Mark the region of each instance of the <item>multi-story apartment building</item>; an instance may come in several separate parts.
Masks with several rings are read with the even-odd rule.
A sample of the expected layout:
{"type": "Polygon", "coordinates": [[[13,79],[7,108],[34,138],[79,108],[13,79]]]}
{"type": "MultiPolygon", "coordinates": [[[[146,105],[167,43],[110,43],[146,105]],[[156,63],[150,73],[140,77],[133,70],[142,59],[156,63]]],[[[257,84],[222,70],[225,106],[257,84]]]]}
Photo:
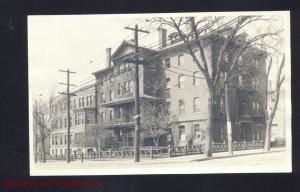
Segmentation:
{"type": "MultiPolygon", "coordinates": [[[[122,146],[132,146],[133,142],[135,123],[134,124],[135,104],[135,64],[125,62],[125,58],[131,58],[134,54],[134,43],[131,41],[124,41],[116,50],[112,55],[110,47],[106,49],[106,55],[107,59],[105,68],[94,73],[96,80],[97,118],[99,126],[102,131],[108,131],[117,141],[122,146]]],[[[145,117],[143,111],[146,110],[145,104],[154,101],[158,101],[163,99],[164,86],[156,86],[158,81],[156,81],[164,75],[158,58],[154,56],[156,53],[149,49],[141,47],[139,51],[144,60],[139,66],[140,94],[141,122],[142,126],[141,135],[141,142],[143,146],[147,139],[147,130],[143,128],[143,118],[145,117]]]]}
{"type": "MultiPolygon", "coordinates": [[[[160,48],[158,52],[161,57],[164,68],[166,80],[166,91],[168,92],[167,101],[170,106],[171,115],[176,115],[179,123],[177,131],[177,142],[179,145],[192,144],[198,144],[203,141],[207,118],[208,94],[208,89],[206,83],[199,70],[194,63],[192,56],[186,53],[186,47],[175,32],[171,34],[167,37],[167,30],[160,28],[159,35],[160,48]]],[[[265,62],[265,53],[255,48],[250,48],[239,59],[238,65],[243,66],[248,66],[249,72],[240,74],[231,80],[229,91],[229,100],[233,134],[233,140],[262,140],[264,137],[264,116],[262,111],[262,107],[266,101],[265,62]]],[[[213,140],[216,142],[223,142],[226,138],[225,103],[224,90],[223,89],[215,100],[214,111],[214,117],[215,125],[213,128],[213,140]]],[[[209,71],[212,72],[215,68],[214,64],[218,54],[218,49],[217,42],[214,42],[214,34],[203,38],[205,54],[206,53],[209,71]]],[[[225,53],[224,62],[231,62],[232,56],[230,53],[225,53]]],[[[195,55],[200,58],[200,53],[196,46],[194,46],[195,55]]],[[[223,78],[228,74],[224,71],[221,78],[223,78]]],[[[241,34],[241,41],[243,37],[241,34]]]]}
{"type": "MultiPolygon", "coordinates": [[[[97,146],[95,143],[90,141],[92,139],[86,140],[93,132],[95,128],[95,85],[91,84],[71,92],[76,95],[71,97],[70,102],[70,111],[71,121],[70,125],[71,151],[76,153],[81,151],[85,153],[91,150],[94,150],[97,146]]],[[[57,127],[55,127],[50,136],[50,155],[65,155],[67,151],[67,128],[68,124],[67,119],[67,101],[66,96],[58,96],[53,103],[51,113],[53,113],[53,121],[57,121],[56,123],[57,127]]]]}

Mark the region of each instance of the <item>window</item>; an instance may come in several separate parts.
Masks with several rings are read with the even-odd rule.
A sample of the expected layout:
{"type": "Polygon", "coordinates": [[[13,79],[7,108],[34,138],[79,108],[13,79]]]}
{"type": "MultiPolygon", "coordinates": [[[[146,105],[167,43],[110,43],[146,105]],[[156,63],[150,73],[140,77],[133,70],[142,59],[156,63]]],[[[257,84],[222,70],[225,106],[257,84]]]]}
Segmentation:
{"type": "Polygon", "coordinates": [[[184,64],[184,55],[179,55],[178,58],[178,66],[183,66],[184,64]]]}
{"type": "Polygon", "coordinates": [[[80,114],[81,116],[81,123],[84,124],[85,119],[85,115],[84,117],[85,114],[80,114]]]}
{"type": "Polygon", "coordinates": [[[125,81],[124,84],[124,92],[125,94],[128,90],[127,85],[127,81],[125,81]]]}
{"type": "Polygon", "coordinates": [[[180,100],[179,101],[179,114],[184,114],[185,112],[185,103],[183,99],[182,99],[180,100]]]}
{"type": "Polygon", "coordinates": [[[70,116],[70,127],[72,127],[72,116],[70,116]]]}
{"type": "Polygon", "coordinates": [[[225,105],[224,98],[222,97],[220,97],[220,112],[223,113],[225,112],[225,105]]]}
{"type": "Polygon", "coordinates": [[[55,145],[58,145],[58,140],[56,135],[55,138],[55,145]]]}
{"type": "Polygon", "coordinates": [[[63,125],[62,120],[62,119],[60,119],[60,128],[62,128],[62,123],[63,125]]]}
{"type": "Polygon", "coordinates": [[[178,88],[183,89],[184,87],[184,82],[185,78],[184,80],[184,75],[180,75],[178,78],[178,88]]]}
{"type": "Polygon", "coordinates": [[[179,129],[180,135],[180,139],[181,141],[185,141],[186,140],[185,131],[185,126],[180,126],[179,129]]]}
{"type": "Polygon", "coordinates": [[[109,77],[109,82],[112,83],[113,83],[113,76],[111,74],[109,77]]]}
{"type": "Polygon", "coordinates": [[[200,126],[199,124],[194,124],[194,126],[195,136],[196,140],[200,140],[201,139],[201,135],[200,126]]]}
{"type": "Polygon", "coordinates": [[[101,99],[102,103],[103,103],[107,102],[105,100],[105,94],[103,93],[99,94],[101,95],[101,99]]]}
{"type": "Polygon", "coordinates": [[[131,93],[132,92],[130,84],[131,84],[131,83],[130,79],[127,83],[127,89],[128,93],[131,93]]]}
{"type": "Polygon", "coordinates": [[[111,101],[113,98],[113,90],[110,90],[109,93],[109,100],[111,101]]]}
{"type": "Polygon", "coordinates": [[[256,103],[256,110],[257,116],[260,112],[260,105],[257,101],[256,103]]]}
{"type": "Polygon", "coordinates": [[[135,88],[134,83],[134,81],[129,81],[129,90],[131,94],[133,92],[135,88]]]}
{"type": "Polygon", "coordinates": [[[105,118],[107,118],[105,116],[105,112],[102,112],[101,115],[101,122],[105,122],[105,118]]]}
{"type": "Polygon", "coordinates": [[[111,122],[113,119],[113,111],[109,111],[109,118],[111,122]]]}
{"type": "Polygon", "coordinates": [[[240,74],[238,77],[239,86],[242,86],[243,82],[242,76],[240,74]]]}
{"type": "Polygon", "coordinates": [[[51,137],[52,141],[52,145],[56,144],[55,143],[54,140],[54,136],[51,137]]]}
{"type": "Polygon", "coordinates": [[[201,78],[200,72],[194,72],[193,75],[193,85],[196,86],[200,86],[200,79],[201,81],[200,76],[201,78]]]}
{"type": "Polygon", "coordinates": [[[116,108],[116,118],[119,119],[121,118],[121,108],[119,107],[120,108],[116,108]]]}
{"type": "Polygon", "coordinates": [[[87,96],[86,99],[87,106],[89,106],[90,102],[89,101],[89,96],[87,96]]]}
{"type": "Polygon", "coordinates": [[[81,102],[81,98],[79,98],[79,108],[81,108],[82,103],[81,102]]]}
{"type": "Polygon", "coordinates": [[[93,105],[93,96],[90,96],[90,105],[93,105]]]}
{"type": "Polygon", "coordinates": [[[166,80],[166,89],[168,92],[171,88],[171,80],[172,79],[168,78],[166,80]]]}
{"type": "Polygon", "coordinates": [[[170,68],[170,59],[169,58],[164,60],[164,64],[166,69],[169,68],[170,68]]]}
{"type": "Polygon", "coordinates": [[[254,77],[252,81],[252,85],[255,90],[258,91],[259,89],[258,82],[256,77],[254,77]]]}
{"type": "Polygon", "coordinates": [[[194,99],[193,104],[194,112],[200,112],[200,99],[201,98],[197,97],[195,98],[194,99]]]}
{"type": "Polygon", "coordinates": [[[67,125],[67,119],[65,117],[64,122],[64,126],[66,129],[67,125]]]}
{"type": "Polygon", "coordinates": [[[60,139],[60,145],[64,144],[63,143],[63,139],[61,134],[60,139]]]}
{"type": "Polygon", "coordinates": [[[65,144],[67,144],[67,136],[66,134],[64,140],[65,138],[65,144]]]}
{"type": "Polygon", "coordinates": [[[84,107],[85,106],[84,102],[84,98],[82,98],[82,107],[84,107]]]}
{"type": "Polygon", "coordinates": [[[120,96],[122,93],[122,87],[120,83],[118,85],[118,95],[120,96]]]}
{"type": "Polygon", "coordinates": [[[224,57],[223,58],[226,63],[230,62],[229,61],[229,57],[228,53],[224,53],[224,57]]]}

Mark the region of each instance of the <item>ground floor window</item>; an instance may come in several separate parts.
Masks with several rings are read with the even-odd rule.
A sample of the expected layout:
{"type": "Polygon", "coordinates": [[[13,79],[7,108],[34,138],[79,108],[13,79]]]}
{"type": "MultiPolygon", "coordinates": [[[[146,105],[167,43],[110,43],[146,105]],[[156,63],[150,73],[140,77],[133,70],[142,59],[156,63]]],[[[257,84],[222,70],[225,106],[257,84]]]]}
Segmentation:
{"type": "Polygon", "coordinates": [[[179,126],[180,138],[181,141],[185,141],[186,138],[185,133],[185,126],[179,126]]]}

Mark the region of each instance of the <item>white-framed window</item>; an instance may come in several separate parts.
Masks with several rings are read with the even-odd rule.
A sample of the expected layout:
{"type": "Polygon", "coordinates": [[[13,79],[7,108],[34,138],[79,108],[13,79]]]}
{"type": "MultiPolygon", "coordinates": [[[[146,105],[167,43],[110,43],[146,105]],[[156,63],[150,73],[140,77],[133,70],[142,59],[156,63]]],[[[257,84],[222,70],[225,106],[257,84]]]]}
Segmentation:
{"type": "Polygon", "coordinates": [[[64,122],[64,126],[66,129],[67,125],[67,119],[65,117],[64,122]]]}
{"type": "Polygon", "coordinates": [[[102,91],[101,95],[101,99],[102,103],[105,103],[107,101],[105,99],[105,95],[102,91]]]}
{"type": "Polygon", "coordinates": [[[109,118],[111,122],[113,119],[113,111],[111,109],[109,112],[109,118]]]}
{"type": "Polygon", "coordinates": [[[185,79],[184,75],[179,75],[178,78],[178,87],[179,89],[183,89],[184,87],[184,83],[185,79]]]}
{"type": "Polygon", "coordinates": [[[201,134],[200,125],[198,124],[194,124],[194,125],[195,139],[198,140],[202,139],[201,138],[201,134]]]}
{"type": "Polygon", "coordinates": [[[118,94],[119,96],[122,95],[122,87],[120,83],[118,85],[118,94]]]}
{"type": "Polygon", "coordinates": [[[182,54],[183,55],[179,55],[178,58],[178,66],[183,66],[184,64],[184,55],[182,54]]]}
{"type": "Polygon", "coordinates": [[[90,102],[89,101],[89,96],[87,96],[86,99],[87,106],[89,106],[90,102]]]}
{"type": "Polygon", "coordinates": [[[82,107],[86,106],[85,105],[84,98],[82,98],[82,107]]]}
{"type": "Polygon", "coordinates": [[[109,100],[111,101],[113,98],[113,90],[110,90],[109,93],[109,100]]]}
{"type": "Polygon", "coordinates": [[[67,135],[64,136],[64,142],[65,140],[64,144],[67,144],[68,140],[67,142],[67,135]]]}
{"type": "Polygon", "coordinates": [[[181,141],[185,141],[186,139],[185,130],[185,126],[179,126],[180,138],[181,141]]]}
{"type": "Polygon", "coordinates": [[[117,107],[116,110],[116,117],[117,119],[121,119],[121,115],[122,117],[121,112],[121,107],[117,107]]]}
{"type": "Polygon", "coordinates": [[[200,112],[200,108],[201,110],[200,105],[200,98],[199,97],[195,97],[193,100],[193,108],[195,113],[198,112],[200,112]]]}
{"type": "Polygon", "coordinates": [[[185,112],[185,101],[182,99],[180,99],[179,102],[179,114],[184,114],[185,112]]]}
{"type": "Polygon", "coordinates": [[[90,105],[93,105],[93,96],[90,96],[90,105]]]}
{"type": "Polygon", "coordinates": [[[171,79],[170,78],[166,78],[166,89],[168,92],[171,88],[171,79]]]}
{"type": "Polygon", "coordinates": [[[82,105],[81,101],[81,98],[79,98],[79,107],[80,109],[82,105]]]}
{"type": "Polygon", "coordinates": [[[166,69],[169,68],[170,68],[170,59],[168,58],[164,60],[164,65],[166,69]]]}
{"type": "Polygon", "coordinates": [[[101,112],[101,122],[105,122],[106,117],[106,113],[105,112],[101,112]]]}
{"type": "Polygon", "coordinates": [[[200,86],[201,81],[200,83],[201,80],[200,78],[201,76],[201,75],[199,71],[195,72],[193,74],[193,85],[196,86],[200,86]]]}

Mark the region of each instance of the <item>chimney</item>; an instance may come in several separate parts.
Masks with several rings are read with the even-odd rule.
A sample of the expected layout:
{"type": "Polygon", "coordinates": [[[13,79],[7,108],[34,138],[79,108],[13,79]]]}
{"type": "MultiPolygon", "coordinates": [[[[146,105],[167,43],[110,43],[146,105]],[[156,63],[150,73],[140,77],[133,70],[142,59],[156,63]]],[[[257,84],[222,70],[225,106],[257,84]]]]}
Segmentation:
{"type": "Polygon", "coordinates": [[[163,48],[166,47],[167,43],[167,30],[161,27],[158,28],[159,42],[159,48],[163,48]]]}
{"type": "Polygon", "coordinates": [[[109,67],[111,67],[111,48],[106,48],[106,65],[107,69],[109,67]]]}

